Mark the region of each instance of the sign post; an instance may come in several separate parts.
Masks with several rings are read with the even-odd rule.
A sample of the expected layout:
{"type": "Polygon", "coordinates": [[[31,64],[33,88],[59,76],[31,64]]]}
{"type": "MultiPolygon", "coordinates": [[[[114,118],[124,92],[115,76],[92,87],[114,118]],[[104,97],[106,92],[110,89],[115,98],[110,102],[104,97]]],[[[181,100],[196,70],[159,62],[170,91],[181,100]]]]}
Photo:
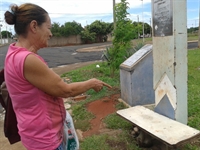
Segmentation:
{"type": "Polygon", "coordinates": [[[155,92],[155,112],[161,114],[170,118],[178,121],[182,123],[187,124],[188,113],[187,104],[187,27],[186,0],[152,0],[153,30],[153,85],[155,92]]]}

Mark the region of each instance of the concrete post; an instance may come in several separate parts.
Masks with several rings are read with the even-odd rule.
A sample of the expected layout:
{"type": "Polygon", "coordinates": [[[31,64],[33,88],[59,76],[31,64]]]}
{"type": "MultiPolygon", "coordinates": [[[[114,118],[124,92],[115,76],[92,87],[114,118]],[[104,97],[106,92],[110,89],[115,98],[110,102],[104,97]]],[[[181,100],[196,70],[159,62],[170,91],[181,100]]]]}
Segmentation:
{"type": "Polygon", "coordinates": [[[153,84],[155,92],[155,111],[170,118],[178,121],[182,123],[187,124],[188,113],[187,104],[187,27],[186,0],[152,0],[152,4],[153,30],[153,67],[153,84]]]}

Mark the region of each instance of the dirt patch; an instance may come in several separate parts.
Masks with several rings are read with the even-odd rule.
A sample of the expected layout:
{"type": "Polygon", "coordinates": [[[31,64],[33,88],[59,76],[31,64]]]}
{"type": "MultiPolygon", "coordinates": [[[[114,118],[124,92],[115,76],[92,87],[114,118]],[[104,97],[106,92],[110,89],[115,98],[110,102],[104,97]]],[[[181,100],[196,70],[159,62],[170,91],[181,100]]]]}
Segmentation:
{"type": "Polygon", "coordinates": [[[86,137],[96,134],[99,134],[103,132],[105,132],[108,130],[105,130],[105,126],[102,121],[104,118],[110,114],[115,113],[116,111],[115,104],[116,106],[117,101],[120,96],[120,94],[116,94],[108,97],[105,97],[99,100],[94,101],[88,104],[87,105],[87,110],[95,115],[95,118],[90,121],[91,127],[91,129],[87,131],[83,132],[83,138],[86,137]]]}

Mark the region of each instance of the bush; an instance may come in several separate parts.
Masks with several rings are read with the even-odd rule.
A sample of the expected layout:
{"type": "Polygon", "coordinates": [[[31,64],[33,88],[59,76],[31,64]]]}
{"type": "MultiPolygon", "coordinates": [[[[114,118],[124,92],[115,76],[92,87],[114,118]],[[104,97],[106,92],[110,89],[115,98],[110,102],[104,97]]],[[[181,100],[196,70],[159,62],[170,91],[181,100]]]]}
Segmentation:
{"type": "Polygon", "coordinates": [[[96,35],[93,31],[92,33],[90,32],[86,29],[87,30],[82,31],[80,35],[81,35],[81,40],[85,43],[93,43],[95,41],[96,35]]]}

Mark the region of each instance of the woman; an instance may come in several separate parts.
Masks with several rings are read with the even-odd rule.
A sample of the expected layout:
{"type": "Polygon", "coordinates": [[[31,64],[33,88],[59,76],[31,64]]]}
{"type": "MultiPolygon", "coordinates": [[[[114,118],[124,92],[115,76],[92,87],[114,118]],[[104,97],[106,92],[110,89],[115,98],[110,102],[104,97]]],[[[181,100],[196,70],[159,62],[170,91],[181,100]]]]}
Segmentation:
{"type": "Polygon", "coordinates": [[[50,69],[48,67],[44,61],[37,53],[38,50],[48,45],[48,40],[52,37],[51,28],[51,22],[48,13],[42,8],[34,4],[26,3],[19,6],[15,5],[12,5],[10,11],[5,11],[5,20],[9,25],[13,25],[18,36],[18,41],[10,45],[5,60],[5,81],[12,100],[13,106],[17,119],[19,132],[23,145],[29,150],[55,150],[62,145],[63,135],[63,122],[66,116],[66,112],[64,107],[63,98],[76,96],[90,89],[92,89],[98,92],[105,86],[111,89],[111,86],[95,78],[82,82],[67,84],[56,74],[50,69]]]}

